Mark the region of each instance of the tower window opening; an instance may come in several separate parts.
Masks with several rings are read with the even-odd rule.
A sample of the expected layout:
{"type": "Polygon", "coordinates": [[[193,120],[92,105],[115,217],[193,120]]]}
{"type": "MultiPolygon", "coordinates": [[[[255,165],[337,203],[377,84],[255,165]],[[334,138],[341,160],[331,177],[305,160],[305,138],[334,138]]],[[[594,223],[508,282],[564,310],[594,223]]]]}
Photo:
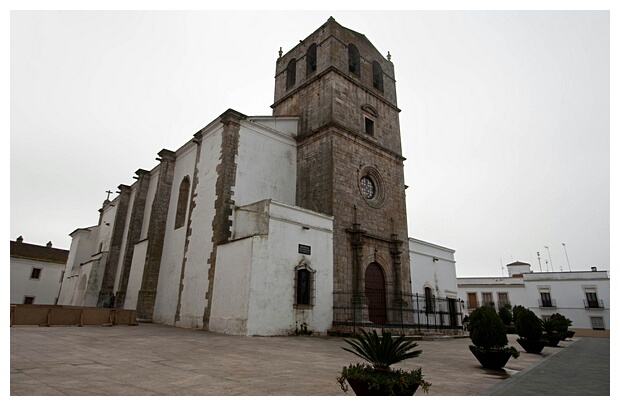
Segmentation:
{"type": "Polygon", "coordinates": [[[292,59],[288,64],[286,70],[286,89],[288,89],[295,85],[296,79],[296,59],[292,59]]]}
{"type": "Polygon", "coordinates": [[[348,59],[349,71],[360,77],[360,57],[358,49],[353,44],[349,44],[348,49],[348,59]]]}
{"type": "Polygon", "coordinates": [[[306,74],[308,75],[316,71],[317,67],[317,45],[313,43],[308,49],[306,56],[306,74]]]}
{"type": "Polygon", "coordinates": [[[369,117],[365,117],[365,127],[364,129],[366,134],[373,136],[374,136],[374,122],[373,120],[368,118],[369,117]]]}
{"type": "Polygon", "coordinates": [[[377,61],[373,61],[372,65],[373,69],[373,87],[383,92],[383,72],[381,66],[377,61]]]}

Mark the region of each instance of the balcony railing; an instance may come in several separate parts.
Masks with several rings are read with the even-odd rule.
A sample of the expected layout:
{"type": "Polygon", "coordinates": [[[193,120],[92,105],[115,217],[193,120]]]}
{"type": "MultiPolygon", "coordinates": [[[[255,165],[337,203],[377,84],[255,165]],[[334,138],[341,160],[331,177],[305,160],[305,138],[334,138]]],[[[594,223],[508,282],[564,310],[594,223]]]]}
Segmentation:
{"type": "Polygon", "coordinates": [[[592,309],[598,308],[603,309],[604,307],[603,301],[601,300],[589,300],[585,299],[584,302],[584,304],[585,308],[592,309]]]}
{"type": "Polygon", "coordinates": [[[547,300],[539,299],[538,302],[539,303],[539,307],[551,308],[555,308],[556,307],[556,303],[555,299],[551,299],[547,300]]]}

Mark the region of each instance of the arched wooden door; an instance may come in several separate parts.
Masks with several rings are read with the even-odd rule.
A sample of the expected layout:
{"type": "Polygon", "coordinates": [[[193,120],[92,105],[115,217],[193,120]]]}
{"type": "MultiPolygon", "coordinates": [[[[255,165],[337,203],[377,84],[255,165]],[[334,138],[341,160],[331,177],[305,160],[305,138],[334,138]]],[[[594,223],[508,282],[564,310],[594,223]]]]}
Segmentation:
{"type": "Polygon", "coordinates": [[[374,323],[382,325],[387,322],[386,305],[385,280],[384,274],[380,265],[375,262],[369,264],[365,272],[365,294],[368,301],[369,320],[374,323]]]}

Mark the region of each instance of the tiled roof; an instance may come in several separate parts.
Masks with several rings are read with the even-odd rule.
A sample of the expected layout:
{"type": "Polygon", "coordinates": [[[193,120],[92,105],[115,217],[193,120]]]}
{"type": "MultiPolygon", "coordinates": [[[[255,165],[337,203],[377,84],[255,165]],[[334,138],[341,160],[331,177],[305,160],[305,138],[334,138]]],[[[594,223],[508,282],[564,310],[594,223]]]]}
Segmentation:
{"type": "Polygon", "coordinates": [[[517,261],[512,263],[507,264],[507,266],[522,265],[527,265],[529,266],[530,264],[517,261]]]}
{"type": "Polygon", "coordinates": [[[67,250],[31,244],[22,242],[10,241],[10,256],[18,258],[31,259],[45,262],[49,262],[61,264],[66,264],[69,252],[68,250],[67,250]]]}

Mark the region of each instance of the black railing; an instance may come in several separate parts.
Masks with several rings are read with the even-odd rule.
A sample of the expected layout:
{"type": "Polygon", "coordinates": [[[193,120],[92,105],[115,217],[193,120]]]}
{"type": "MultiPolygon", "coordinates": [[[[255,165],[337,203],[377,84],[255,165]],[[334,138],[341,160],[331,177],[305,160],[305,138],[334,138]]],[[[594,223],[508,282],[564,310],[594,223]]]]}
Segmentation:
{"type": "Polygon", "coordinates": [[[424,294],[394,295],[386,294],[385,292],[364,294],[359,294],[351,292],[334,293],[334,316],[333,325],[340,330],[355,331],[359,328],[370,328],[375,327],[399,330],[403,333],[422,332],[436,332],[453,333],[462,331],[462,316],[461,302],[455,299],[435,297],[427,298],[424,294]]]}
{"type": "Polygon", "coordinates": [[[539,307],[549,307],[553,308],[557,306],[556,305],[555,299],[547,299],[549,300],[538,299],[539,307]]]}
{"type": "Polygon", "coordinates": [[[601,300],[589,300],[585,299],[584,302],[585,308],[593,309],[594,308],[599,308],[603,309],[604,307],[603,301],[601,300]]]}

